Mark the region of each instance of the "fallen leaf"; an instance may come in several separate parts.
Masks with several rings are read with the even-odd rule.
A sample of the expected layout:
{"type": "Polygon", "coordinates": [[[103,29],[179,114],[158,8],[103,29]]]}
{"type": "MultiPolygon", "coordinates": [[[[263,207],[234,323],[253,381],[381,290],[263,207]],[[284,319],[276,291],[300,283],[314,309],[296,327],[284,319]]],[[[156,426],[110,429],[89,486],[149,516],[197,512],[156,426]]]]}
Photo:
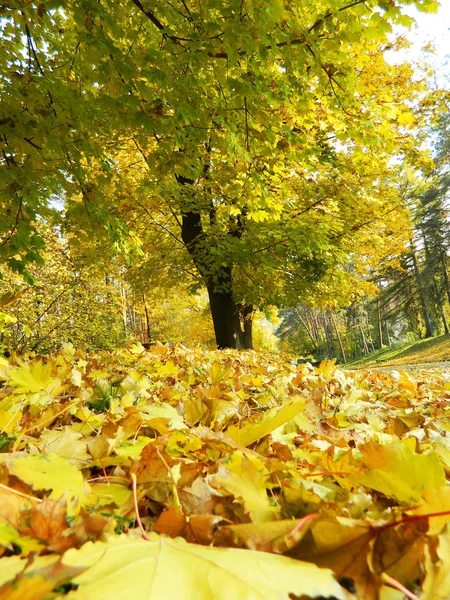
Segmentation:
{"type": "Polygon", "coordinates": [[[64,556],[64,564],[73,567],[91,567],[73,580],[80,588],[67,594],[66,599],[86,600],[96,598],[132,598],[136,600],[157,600],[164,598],[207,600],[228,600],[232,598],[236,600],[288,600],[289,594],[304,595],[312,598],[332,596],[338,600],[346,600],[350,596],[335,580],[331,571],[285,557],[266,553],[247,550],[207,547],[161,537],[152,533],[148,541],[123,536],[112,538],[107,542],[88,543],[79,550],[69,550],[64,556]]]}
{"type": "Polygon", "coordinates": [[[277,508],[271,505],[267,493],[266,485],[267,477],[259,470],[256,467],[252,461],[240,451],[235,451],[230,458],[219,469],[216,475],[210,478],[209,483],[215,488],[223,492],[232,494],[238,500],[242,500],[246,510],[253,521],[262,522],[274,520],[280,511],[277,508]]]}
{"type": "Polygon", "coordinates": [[[11,580],[0,587],[0,600],[40,600],[54,589],[70,581],[72,578],[85,570],[83,566],[67,566],[60,561],[56,561],[51,564],[46,566],[33,568],[33,562],[11,580]]]}
{"type": "Polygon", "coordinates": [[[70,504],[76,499],[75,506],[86,501],[86,499],[90,491],[90,486],[83,479],[82,473],[66,459],[54,454],[47,455],[32,455],[10,458],[7,462],[10,472],[32,486],[34,490],[52,490],[50,497],[56,499],[66,495],[70,504]]]}
{"type": "Polygon", "coordinates": [[[250,423],[239,429],[237,426],[231,426],[226,430],[226,434],[234,440],[239,445],[246,447],[265,436],[294,418],[300,411],[304,410],[305,406],[304,401],[296,401],[281,408],[272,409],[257,423],[250,423]]]}

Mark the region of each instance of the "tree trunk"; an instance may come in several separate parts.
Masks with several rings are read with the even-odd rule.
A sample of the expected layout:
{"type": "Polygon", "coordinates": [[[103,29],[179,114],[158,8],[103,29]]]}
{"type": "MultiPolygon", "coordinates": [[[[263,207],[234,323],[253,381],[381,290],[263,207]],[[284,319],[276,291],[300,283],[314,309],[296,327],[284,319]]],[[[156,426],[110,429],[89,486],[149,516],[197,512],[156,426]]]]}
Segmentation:
{"type": "Polygon", "coordinates": [[[302,317],[298,308],[295,308],[295,311],[301,323],[305,329],[312,342],[314,347],[314,351],[318,350],[317,349],[317,341],[315,338],[313,333],[308,325],[307,321],[302,317]]]}
{"type": "Polygon", "coordinates": [[[411,253],[416,281],[417,285],[417,288],[422,309],[422,312],[425,324],[426,332],[426,338],[433,336],[433,330],[426,300],[425,294],[423,288],[422,279],[420,271],[418,266],[414,248],[411,253]]]}
{"type": "Polygon", "coordinates": [[[253,319],[253,305],[239,305],[239,315],[241,323],[241,327],[240,344],[241,348],[246,350],[253,349],[252,331],[253,319]]]}
{"type": "Polygon", "coordinates": [[[151,333],[150,322],[147,304],[146,302],[146,298],[144,292],[142,292],[142,298],[144,306],[145,315],[145,319],[146,331],[147,338],[146,342],[149,343],[151,342],[151,333]]]}
{"type": "Polygon", "coordinates": [[[386,342],[387,346],[390,346],[391,344],[389,331],[388,322],[385,318],[384,322],[385,326],[385,334],[386,342]]]}
{"type": "Polygon", "coordinates": [[[318,319],[317,311],[313,310],[312,313],[312,323],[313,327],[314,335],[317,341],[317,351],[319,355],[325,352],[323,341],[322,337],[320,333],[318,319]]]}
{"type": "Polygon", "coordinates": [[[440,312],[445,334],[448,335],[449,333],[449,328],[444,309],[443,303],[442,292],[437,282],[434,273],[433,276],[433,284],[435,291],[437,302],[439,305],[440,312]]]}
{"type": "MultiPolygon", "coordinates": [[[[234,300],[233,293],[232,268],[226,265],[211,266],[208,262],[207,249],[205,242],[205,234],[202,226],[200,213],[192,209],[182,214],[182,239],[189,253],[207,288],[217,347],[221,349],[227,348],[240,349],[244,343],[247,348],[252,348],[252,334],[251,321],[247,323],[247,328],[243,336],[240,324],[239,309],[234,300]]],[[[177,181],[182,185],[192,185],[192,181],[182,177],[177,177],[177,181]]]]}
{"type": "Polygon", "coordinates": [[[326,337],[328,353],[328,358],[330,359],[334,356],[335,352],[335,348],[332,331],[332,327],[330,323],[329,315],[328,311],[325,313],[323,313],[323,317],[324,329],[326,337]]]}
{"type": "Polygon", "coordinates": [[[216,342],[218,349],[230,348],[241,349],[241,331],[237,309],[237,307],[233,299],[231,292],[217,292],[214,285],[207,286],[215,334],[216,342]]]}
{"type": "Polygon", "coordinates": [[[379,349],[383,349],[383,337],[382,322],[382,318],[381,303],[380,298],[377,298],[377,317],[378,335],[379,349]]]}
{"type": "Polygon", "coordinates": [[[363,328],[361,323],[359,323],[359,326],[362,340],[363,344],[363,351],[365,355],[369,354],[369,349],[367,344],[366,339],[363,328]]]}
{"type": "Polygon", "coordinates": [[[450,285],[447,267],[445,259],[445,255],[443,252],[441,255],[441,261],[443,272],[447,297],[450,304],[450,285]]]}
{"type": "Polygon", "coordinates": [[[334,314],[330,312],[331,321],[332,321],[336,334],[339,345],[343,363],[346,363],[347,361],[345,352],[341,337],[339,332],[334,314]]]}

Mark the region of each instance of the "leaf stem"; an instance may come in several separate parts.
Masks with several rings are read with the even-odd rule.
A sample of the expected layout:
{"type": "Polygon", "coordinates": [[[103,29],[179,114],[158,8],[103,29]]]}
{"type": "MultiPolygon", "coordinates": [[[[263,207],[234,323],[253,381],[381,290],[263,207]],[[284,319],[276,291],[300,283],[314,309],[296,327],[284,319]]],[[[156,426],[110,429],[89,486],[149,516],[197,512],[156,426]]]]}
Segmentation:
{"type": "Polygon", "coordinates": [[[396,526],[406,522],[414,521],[426,518],[438,517],[443,516],[450,515],[450,511],[444,511],[440,512],[432,513],[417,515],[409,515],[398,521],[393,522],[377,526],[372,527],[377,531],[383,531],[383,530],[396,527],[396,526]]]}
{"type": "Polygon", "coordinates": [[[38,503],[42,503],[44,501],[43,500],[33,496],[24,493],[9,487],[3,484],[0,484],[0,488],[6,490],[11,493],[18,496],[31,500],[38,503]]]}
{"type": "Polygon", "coordinates": [[[411,600],[419,600],[418,596],[411,592],[398,581],[385,573],[381,573],[381,578],[387,585],[396,589],[401,592],[411,600]]]}
{"type": "Polygon", "coordinates": [[[62,414],[77,404],[78,404],[78,398],[77,401],[71,403],[65,407],[60,411],[54,415],[40,423],[24,431],[22,435],[28,434],[30,432],[41,427],[55,419],[62,414]]]}
{"type": "Polygon", "coordinates": [[[184,513],[183,509],[178,492],[178,487],[170,467],[159,450],[160,449],[156,448],[156,453],[157,451],[158,456],[163,463],[168,472],[169,476],[171,479],[173,483],[173,489],[175,496],[177,509],[178,507],[184,513]]]}
{"type": "Polygon", "coordinates": [[[139,514],[137,495],[137,479],[135,473],[131,473],[132,487],[134,505],[136,516],[136,520],[138,524],[142,536],[146,541],[150,541],[148,537],[145,529],[141,521],[139,514]]]}

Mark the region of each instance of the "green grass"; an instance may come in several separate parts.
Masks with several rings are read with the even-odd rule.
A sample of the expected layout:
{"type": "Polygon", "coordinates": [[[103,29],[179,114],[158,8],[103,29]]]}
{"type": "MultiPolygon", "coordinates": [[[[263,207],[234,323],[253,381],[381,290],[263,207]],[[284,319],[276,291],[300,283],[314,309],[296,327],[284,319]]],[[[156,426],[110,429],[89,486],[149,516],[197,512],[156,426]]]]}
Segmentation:
{"type": "Polygon", "coordinates": [[[450,361],[450,335],[442,335],[434,338],[394,345],[378,350],[356,360],[347,363],[344,367],[353,368],[366,367],[379,365],[388,366],[394,366],[428,364],[438,363],[450,361]]]}

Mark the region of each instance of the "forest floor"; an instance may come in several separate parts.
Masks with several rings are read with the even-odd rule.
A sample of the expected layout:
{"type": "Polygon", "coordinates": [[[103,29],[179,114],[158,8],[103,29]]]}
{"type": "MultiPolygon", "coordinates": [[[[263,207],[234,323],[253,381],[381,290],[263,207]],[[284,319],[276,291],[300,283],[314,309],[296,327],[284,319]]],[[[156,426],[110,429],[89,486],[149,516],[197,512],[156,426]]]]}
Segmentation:
{"type": "Polygon", "coordinates": [[[380,366],[384,368],[389,367],[418,368],[422,366],[429,368],[434,367],[450,367],[450,335],[442,335],[433,338],[389,346],[346,364],[345,367],[351,369],[367,368],[380,366]]]}
{"type": "Polygon", "coordinates": [[[450,598],[450,440],[449,432],[450,371],[446,368],[407,372],[401,368],[340,369],[330,360],[317,365],[294,364],[286,357],[253,352],[213,351],[155,344],[147,351],[139,344],[109,353],[86,353],[65,343],[58,354],[0,358],[0,600],[95,600],[131,597],[135,600],[167,598],[296,598],[444,600],[450,598]]]}

